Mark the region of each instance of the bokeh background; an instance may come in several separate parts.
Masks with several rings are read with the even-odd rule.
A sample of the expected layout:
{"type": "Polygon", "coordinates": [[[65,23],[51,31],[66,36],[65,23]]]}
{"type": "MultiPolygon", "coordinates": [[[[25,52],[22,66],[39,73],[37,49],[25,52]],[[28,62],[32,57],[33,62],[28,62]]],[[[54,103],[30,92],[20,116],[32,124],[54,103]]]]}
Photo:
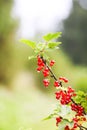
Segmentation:
{"type": "Polygon", "coordinates": [[[42,121],[43,118],[49,115],[55,106],[54,104],[56,103],[54,94],[55,90],[52,84],[48,89],[45,89],[42,83],[43,76],[41,74],[37,74],[36,69],[36,61],[33,60],[29,61],[28,56],[32,55],[32,50],[28,46],[18,41],[22,38],[25,38],[36,41],[42,41],[41,37],[47,33],[52,32],[62,31],[62,38],[58,39],[63,42],[59,50],[53,53],[48,54],[53,58],[51,59],[55,59],[56,63],[53,69],[57,76],[66,76],[69,80],[69,84],[76,90],[82,90],[87,92],[87,0],[29,0],[0,0],[0,130],[44,130],[44,129],[48,130],[52,130],[56,129],[55,126],[55,120],[42,121]]]}

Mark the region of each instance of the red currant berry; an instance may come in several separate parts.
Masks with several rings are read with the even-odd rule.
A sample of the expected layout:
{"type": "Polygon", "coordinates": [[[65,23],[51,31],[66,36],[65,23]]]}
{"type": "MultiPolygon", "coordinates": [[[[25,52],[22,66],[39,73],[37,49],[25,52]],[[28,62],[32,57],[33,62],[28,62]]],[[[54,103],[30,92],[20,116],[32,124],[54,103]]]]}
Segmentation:
{"type": "Polygon", "coordinates": [[[57,101],[60,97],[61,95],[61,93],[60,92],[56,92],[55,94],[56,96],[57,101]]]}
{"type": "Polygon", "coordinates": [[[49,76],[49,69],[46,67],[43,71],[44,78],[45,77],[49,76]]]}
{"type": "Polygon", "coordinates": [[[84,117],[81,119],[84,121],[86,121],[86,118],[84,117]]]}
{"type": "Polygon", "coordinates": [[[65,82],[66,83],[68,83],[68,79],[67,79],[64,77],[59,77],[59,80],[61,80],[65,82]]]}
{"type": "Polygon", "coordinates": [[[43,68],[44,67],[40,66],[37,68],[37,72],[40,72],[43,68]]]}
{"type": "Polygon", "coordinates": [[[63,105],[67,104],[66,103],[64,99],[61,99],[60,103],[63,105]]]}
{"type": "Polygon", "coordinates": [[[43,83],[45,87],[48,87],[50,82],[49,81],[48,79],[44,79],[43,82],[43,83]]]}
{"type": "Polygon", "coordinates": [[[61,119],[62,118],[58,117],[56,119],[56,126],[58,126],[58,123],[62,122],[61,121],[61,119]]]}
{"type": "Polygon", "coordinates": [[[64,129],[65,130],[70,130],[69,126],[67,124],[64,129]]]}
{"type": "Polygon", "coordinates": [[[74,91],[75,90],[70,87],[72,86],[69,86],[68,89],[67,93],[68,92],[69,93],[73,93],[74,91]]]}
{"type": "Polygon", "coordinates": [[[60,85],[59,81],[55,81],[54,84],[55,87],[59,87],[60,85]]]}
{"type": "Polygon", "coordinates": [[[76,95],[76,93],[73,93],[72,96],[75,97],[76,95]]]}
{"type": "Polygon", "coordinates": [[[68,79],[65,78],[64,81],[66,83],[68,83],[68,79]]]}
{"type": "Polygon", "coordinates": [[[50,66],[53,66],[55,62],[56,61],[52,60],[50,62],[50,66]]]}
{"type": "Polygon", "coordinates": [[[40,57],[39,55],[37,58],[38,61],[37,62],[38,67],[39,66],[44,66],[44,62],[43,61],[40,57]]]}
{"type": "Polygon", "coordinates": [[[72,128],[77,128],[78,127],[77,123],[74,123],[74,127],[72,128]]]}
{"type": "Polygon", "coordinates": [[[80,120],[78,119],[76,117],[74,118],[73,119],[74,122],[78,122],[80,120]]]}

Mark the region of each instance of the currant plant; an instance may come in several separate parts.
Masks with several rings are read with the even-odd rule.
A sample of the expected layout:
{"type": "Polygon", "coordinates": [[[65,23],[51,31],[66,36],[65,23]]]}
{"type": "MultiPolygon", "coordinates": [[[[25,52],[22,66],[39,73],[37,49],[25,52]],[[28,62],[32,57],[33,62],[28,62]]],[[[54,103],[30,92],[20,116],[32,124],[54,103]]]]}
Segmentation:
{"type": "Polygon", "coordinates": [[[54,41],[60,37],[61,37],[61,32],[56,32],[58,33],[50,33],[44,36],[43,35],[44,42],[42,43],[38,43],[28,40],[23,39],[20,41],[30,46],[33,50],[33,56],[29,57],[29,59],[36,58],[37,60],[37,72],[42,73],[43,77],[44,75],[43,84],[46,88],[49,87],[50,83],[51,80],[55,80],[54,81],[53,87],[54,86],[56,90],[55,95],[55,97],[57,101],[57,105],[53,112],[47,117],[43,120],[47,120],[53,118],[54,118],[56,122],[55,125],[56,123],[57,130],[87,130],[87,93],[85,93],[82,91],[75,92],[75,90],[70,86],[64,87],[65,82],[66,84],[68,83],[68,79],[64,77],[56,77],[56,76],[52,70],[53,65],[54,67],[55,61],[54,59],[49,60],[51,59],[46,55],[49,50],[54,50],[59,48],[58,45],[62,43],[54,41]]]}

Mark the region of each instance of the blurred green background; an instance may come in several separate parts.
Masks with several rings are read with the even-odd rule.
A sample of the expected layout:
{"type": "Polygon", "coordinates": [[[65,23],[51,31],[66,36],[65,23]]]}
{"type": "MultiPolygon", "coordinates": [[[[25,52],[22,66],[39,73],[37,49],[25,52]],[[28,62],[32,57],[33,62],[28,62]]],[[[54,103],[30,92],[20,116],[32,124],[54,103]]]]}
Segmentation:
{"type": "MultiPolygon", "coordinates": [[[[17,32],[19,28],[20,24],[20,20],[17,18],[12,16],[12,9],[14,4],[14,0],[0,0],[0,130],[44,130],[44,129],[48,130],[52,130],[56,129],[55,126],[55,120],[43,121],[42,120],[45,116],[49,115],[55,106],[54,104],[56,103],[54,94],[55,90],[52,84],[51,85],[48,89],[45,89],[42,83],[43,77],[42,75],[37,73],[36,70],[36,61],[32,60],[30,61],[28,60],[28,56],[32,55],[32,50],[24,44],[20,43],[18,37],[17,39],[18,34],[17,32]]],[[[75,1],[72,1],[73,3],[71,11],[68,17],[65,19],[61,21],[63,27],[59,30],[59,26],[56,26],[55,32],[57,31],[62,31],[63,33],[62,38],[59,39],[64,43],[60,46],[60,50],[57,51],[49,54],[52,59],[55,59],[56,63],[53,69],[53,70],[57,76],[64,76],[68,78],[69,80],[69,84],[67,85],[71,85],[76,91],[78,90],[82,90],[86,92],[87,92],[87,35],[87,7],[83,6],[83,5],[87,5],[87,1],[85,4],[85,0],[83,0],[83,2],[81,5],[81,0],[75,1]]],[[[37,29],[36,33],[35,34],[32,39],[37,41],[41,40],[40,35],[41,37],[43,33],[37,29]]],[[[56,23],[58,22],[56,18],[56,23]]]]}

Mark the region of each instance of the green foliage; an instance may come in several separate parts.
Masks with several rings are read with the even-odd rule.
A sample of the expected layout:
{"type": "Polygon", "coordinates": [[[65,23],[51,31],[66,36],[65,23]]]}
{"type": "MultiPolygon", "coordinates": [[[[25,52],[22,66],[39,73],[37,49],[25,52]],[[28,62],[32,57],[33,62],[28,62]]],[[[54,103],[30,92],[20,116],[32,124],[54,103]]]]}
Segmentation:
{"type": "Polygon", "coordinates": [[[48,40],[44,43],[45,42],[41,43],[39,43],[35,44],[37,43],[29,40],[23,39],[20,40],[20,41],[26,44],[31,47],[31,48],[35,50],[35,53],[37,53],[44,50],[51,49],[56,49],[57,48],[60,43],[61,45],[61,42],[52,42],[51,40],[55,39],[56,38],[60,37],[61,33],[62,32],[57,32],[59,33],[52,33],[48,34],[45,36],[44,37],[45,41],[46,39],[48,40]]]}
{"type": "Polygon", "coordinates": [[[50,33],[44,36],[43,37],[46,42],[47,40],[47,42],[57,38],[61,37],[61,32],[56,32],[58,33],[50,33]]]}
{"type": "Polygon", "coordinates": [[[73,98],[74,100],[77,104],[81,104],[81,106],[83,106],[86,113],[87,113],[87,93],[84,93],[83,91],[80,91],[76,92],[77,96],[73,98]]]}
{"type": "Polygon", "coordinates": [[[54,114],[50,114],[49,116],[43,119],[44,120],[42,121],[51,119],[56,115],[54,114]]]}
{"type": "Polygon", "coordinates": [[[36,45],[36,42],[31,41],[29,40],[24,39],[20,40],[20,41],[28,45],[33,49],[35,49],[36,45]]]}
{"type": "Polygon", "coordinates": [[[34,56],[29,56],[28,59],[30,60],[36,58],[36,55],[32,55],[34,56]]]}
{"type": "Polygon", "coordinates": [[[49,42],[48,45],[49,49],[53,49],[58,48],[58,45],[62,43],[60,42],[49,42]]]}
{"type": "Polygon", "coordinates": [[[29,56],[28,58],[29,60],[37,57],[38,54],[40,54],[46,58],[47,60],[49,58],[46,54],[45,52],[49,52],[49,50],[58,49],[58,46],[62,43],[60,42],[56,42],[50,41],[61,36],[61,32],[56,32],[58,33],[50,33],[44,36],[44,39],[47,41],[40,43],[42,42],[38,43],[28,40],[24,39],[21,39],[20,42],[22,42],[26,44],[34,50],[34,52],[33,56],[29,56]]]}

